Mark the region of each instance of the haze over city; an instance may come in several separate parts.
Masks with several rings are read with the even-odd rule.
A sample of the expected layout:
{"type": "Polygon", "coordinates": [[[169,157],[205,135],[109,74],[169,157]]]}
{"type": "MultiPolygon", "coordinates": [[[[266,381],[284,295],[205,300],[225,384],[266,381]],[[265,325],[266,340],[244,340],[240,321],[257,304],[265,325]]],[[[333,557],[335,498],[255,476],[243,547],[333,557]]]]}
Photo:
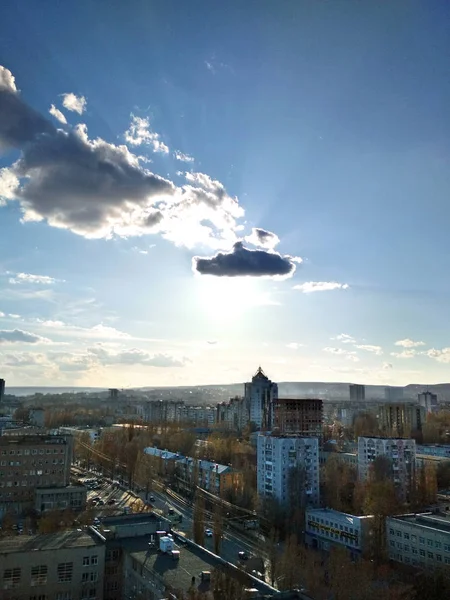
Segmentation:
{"type": "Polygon", "coordinates": [[[0,363],[7,386],[127,387],[234,383],[244,381],[262,365],[274,381],[350,381],[381,385],[428,384],[449,381],[450,327],[448,319],[449,221],[450,83],[448,76],[448,5],[400,1],[393,3],[321,2],[261,2],[165,2],[102,3],[9,3],[1,8],[0,75],[0,363]]]}

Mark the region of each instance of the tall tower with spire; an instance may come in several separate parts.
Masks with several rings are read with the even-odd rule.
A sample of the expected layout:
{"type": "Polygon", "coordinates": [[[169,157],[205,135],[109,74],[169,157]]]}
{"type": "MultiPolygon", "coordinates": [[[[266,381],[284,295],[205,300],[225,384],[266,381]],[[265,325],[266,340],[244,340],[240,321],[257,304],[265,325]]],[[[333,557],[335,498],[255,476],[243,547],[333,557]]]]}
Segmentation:
{"type": "Polygon", "coordinates": [[[253,377],[251,382],[245,383],[245,401],[247,412],[250,421],[254,423],[259,430],[271,431],[273,424],[273,420],[274,406],[275,402],[278,398],[278,386],[267,377],[260,366],[253,377]]]}

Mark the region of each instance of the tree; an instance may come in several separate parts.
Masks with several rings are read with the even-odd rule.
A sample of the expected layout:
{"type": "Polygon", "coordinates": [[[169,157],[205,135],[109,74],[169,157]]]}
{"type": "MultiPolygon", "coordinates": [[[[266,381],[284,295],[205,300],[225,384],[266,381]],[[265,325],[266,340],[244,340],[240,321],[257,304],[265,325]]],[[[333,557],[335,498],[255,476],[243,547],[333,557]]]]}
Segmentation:
{"type": "Polygon", "coordinates": [[[224,523],[223,520],[223,514],[221,506],[217,502],[214,507],[213,522],[214,544],[214,550],[215,554],[219,555],[223,536],[224,523]]]}
{"type": "Polygon", "coordinates": [[[352,512],[353,502],[353,498],[356,480],[356,469],[350,465],[346,464],[338,455],[340,454],[330,455],[322,470],[323,495],[326,506],[339,511],[348,512],[352,512]]]}
{"type": "Polygon", "coordinates": [[[356,416],[354,422],[354,435],[355,439],[361,436],[371,436],[379,434],[379,429],[377,420],[375,415],[367,412],[363,412],[356,416]]]}
{"type": "Polygon", "coordinates": [[[437,476],[437,481],[438,489],[441,490],[450,489],[450,461],[445,461],[438,464],[436,476],[437,476]]]}
{"type": "Polygon", "coordinates": [[[205,506],[204,499],[201,493],[197,492],[194,500],[193,519],[193,535],[195,543],[202,546],[204,545],[205,523],[205,506]]]}
{"type": "Polygon", "coordinates": [[[373,515],[372,526],[372,546],[371,551],[373,556],[376,561],[381,561],[385,554],[385,544],[386,536],[385,525],[386,517],[397,513],[401,507],[397,499],[396,490],[394,484],[391,480],[387,479],[383,481],[372,480],[368,482],[366,489],[366,494],[364,504],[364,513],[367,515],[373,515]]]}

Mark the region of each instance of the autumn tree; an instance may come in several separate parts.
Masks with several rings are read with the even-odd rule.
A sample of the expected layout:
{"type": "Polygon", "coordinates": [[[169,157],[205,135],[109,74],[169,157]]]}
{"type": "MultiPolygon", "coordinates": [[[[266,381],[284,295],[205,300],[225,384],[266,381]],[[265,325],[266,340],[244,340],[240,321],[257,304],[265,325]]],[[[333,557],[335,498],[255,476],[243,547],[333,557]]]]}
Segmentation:
{"type": "Polygon", "coordinates": [[[446,461],[444,462],[440,462],[438,465],[436,474],[437,478],[437,485],[439,490],[445,490],[450,488],[450,461],[446,461]]]}
{"type": "Polygon", "coordinates": [[[204,545],[205,525],[205,505],[203,495],[197,491],[194,501],[193,516],[193,535],[195,543],[202,546],[204,545]]]}
{"type": "Polygon", "coordinates": [[[354,435],[355,439],[361,436],[373,436],[379,434],[379,430],[378,423],[376,417],[373,413],[365,412],[358,414],[355,418],[353,426],[354,430],[354,435]]]}
{"type": "Polygon", "coordinates": [[[222,508],[217,502],[214,507],[213,520],[214,546],[214,550],[215,554],[219,555],[222,541],[223,537],[224,524],[222,508]]]}
{"type": "Polygon", "coordinates": [[[353,497],[357,475],[354,467],[345,463],[339,456],[339,454],[332,454],[328,459],[322,469],[321,478],[323,485],[323,494],[325,505],[330,508],[340,511],[347,512],[351,512],[353,505],[353,497]]]}

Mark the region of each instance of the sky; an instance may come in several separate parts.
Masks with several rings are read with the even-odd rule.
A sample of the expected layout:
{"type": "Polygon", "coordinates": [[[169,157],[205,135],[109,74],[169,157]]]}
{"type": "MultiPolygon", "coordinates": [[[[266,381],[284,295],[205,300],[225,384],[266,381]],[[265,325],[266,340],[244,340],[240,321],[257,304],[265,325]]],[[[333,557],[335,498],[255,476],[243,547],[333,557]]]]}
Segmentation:
{"type": "Polygon", "coordinates": [[[227,383],[249,380],[260,364],[274,381],[346,381],[392,385],[449,382],[450,212],[450,4],[444,0],[379,2],[346,0],[329,2],[248,0],[215,3],[204,0],[107,0],[56,3],[49,0],[24,0],[0,5],[0,376],[11,386],[31,385],[125,387],[227,383]]]}

